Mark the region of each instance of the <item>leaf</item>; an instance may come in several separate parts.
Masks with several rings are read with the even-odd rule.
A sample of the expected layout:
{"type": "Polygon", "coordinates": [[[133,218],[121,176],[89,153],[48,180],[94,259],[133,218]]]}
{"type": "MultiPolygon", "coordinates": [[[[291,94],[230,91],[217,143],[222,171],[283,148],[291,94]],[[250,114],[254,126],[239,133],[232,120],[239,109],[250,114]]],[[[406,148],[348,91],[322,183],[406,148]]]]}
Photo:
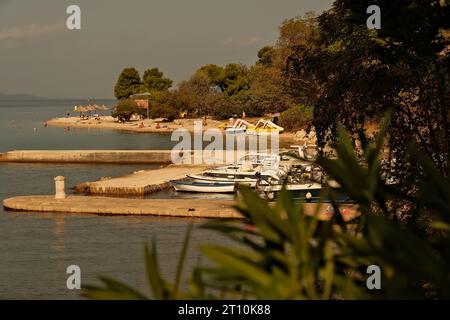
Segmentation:
{"type": "Polygon", "coordinates": [[[172,295],[172,299],[177,299],[182,273],[187,251],[189,244],[192,230],[193,226],[194,225],[190,224],[186,233],[185,238],[183,243],[183,247],[180,255],[177,269],[172,295]]]}
{"type": "Polygon", "coordinates": [[[203,253],[223,267],[229,270],[233,274],[239,275],[252,281],[255,283],[267,286],[270,284],[271,280],[270,274],[263,270],[258,262],[261,262],[261,259],[256,257],[249,252],[245,252],[241,250],[222,247],[202,246],[201,250],[203,253]]]}
{"type": "Polygon", "coordinates": [[[160,272],[157,256],[156,241],[153,241],[151,250],[145,245],[145,257],[147,276],[148,281],[153,293],[155,299],[159,300],[163,300],[167,297],[165,288],[165,284],[160,272]]]}
{"type": "Polygon", "coordinates": [[[147,297],[136,290],[122,283],[107,277],[101,277],[100,280],[103,283],[104,287],[94,286],[86,286],[83,290],[82,296],[94,300],[147,300],[147,297]]]}

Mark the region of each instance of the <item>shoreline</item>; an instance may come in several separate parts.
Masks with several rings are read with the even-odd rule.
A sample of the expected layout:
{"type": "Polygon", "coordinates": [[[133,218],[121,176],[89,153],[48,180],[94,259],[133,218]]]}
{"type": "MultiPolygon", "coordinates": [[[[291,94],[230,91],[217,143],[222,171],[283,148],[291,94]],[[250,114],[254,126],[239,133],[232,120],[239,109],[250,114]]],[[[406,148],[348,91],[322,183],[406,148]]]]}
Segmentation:
{"type": "MultiPolygon", "coordinates": [[[[194,122],[202,119],[178,119],[170,123],[162,123],[152,119],[138,120],[125,123],[118,123],[115,119],[110,116],[102,116],[99,121],[94,119],[86,120],[82,120],[78,117],[59,118],[55,118],[45,121],[46,124],[50,126],[76,128],[91,129],[116,130],[140,133],[153,133],[170,134],[179,129],[185,129],[192,133],[194,132],[194,122]],[[142,122],[145,127],[139,127],[142,122]],[[159,129],[155,126],[159,123],[160,127],[159,129]]],[[[219,129],[219,125],[224,125],[228,123],[228,121],[222,121],[207,119],[207,125],[202,125],[203,132],[210,129],[219,129]]],[[[280,134],[280,141],[286,142],[291,141],[294,143],[297,141],[295,132],[284,132],[280,134]]]]}

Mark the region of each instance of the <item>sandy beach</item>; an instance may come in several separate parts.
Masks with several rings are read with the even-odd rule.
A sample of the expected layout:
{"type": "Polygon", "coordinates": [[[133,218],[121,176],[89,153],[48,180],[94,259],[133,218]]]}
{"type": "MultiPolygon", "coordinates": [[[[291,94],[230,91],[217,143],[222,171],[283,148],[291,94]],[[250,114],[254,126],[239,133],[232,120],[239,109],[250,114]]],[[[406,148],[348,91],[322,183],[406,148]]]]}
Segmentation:
{"type": "MultiPolygon", "coordinates": [[[[181,128],[185,128],[190,131],[194,131],[194,121],[202,121],[197,119],[182,119],[169,123],[163,123],[150,119],[132,121],[125,123],[119,123],[117,120],[110,116],[102,116],[97,120],[93,118],[87,120],[83,120],[79,117],[75,117],[55,118],[47,121],[47,125],[81,128],[109,129],[131,131],[145,133],[170,133],[181,128]]],[[[218,128],[223,122],[208,119],[207,124],[202,128],[205,130],[212,128],[218,128]]]]}
{"type": "MultiPolygon", "coordinates": [[[[125,123],[120,123],[114,118],[110,116],[101,116],[98,121],[93,118],[87,120],[83,120],[79,117],[72,117],[56,118],[46,121],[47,125],[76,128],[108,129],[130,131],[140,133],[164,133],[169,134],[178,129],[184,128],[191,132],[194,132],[194,123],[198,121],[202,122],[202,119],[178,119],[173,122],[167,123],[162,123],[152,119],[138,120],[125,123]]],[[[228,124],[228,121],[220,121],[211,119],[207,119],[206,124],[202,126],[203,130],[214,129],[218,129],[227,124],[228,124]]],[[[294,143],[296,140],[296,132],[284,132],[279,136],[283,143],[294,143]]],[[[251,122],[257,122],[258,118],[253,119],[246,119],[251,122]]]]}

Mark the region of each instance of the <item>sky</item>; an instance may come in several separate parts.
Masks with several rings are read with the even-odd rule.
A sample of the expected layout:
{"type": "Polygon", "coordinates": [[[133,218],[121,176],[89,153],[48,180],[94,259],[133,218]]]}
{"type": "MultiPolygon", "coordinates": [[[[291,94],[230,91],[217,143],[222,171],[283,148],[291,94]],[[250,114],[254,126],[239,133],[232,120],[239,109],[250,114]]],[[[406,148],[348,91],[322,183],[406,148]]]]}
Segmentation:
{"type": "Polygon", "coordinates": [[[114,85],[121,70],[126,67],[136,67],[141,73],[149,67],[158,67],[176,83],[189,77],[200,66],[211,63],[222,65],[233,63],[254,64],[259,49],[266,45],[274,44],[277,38],[279,25],[285,20],[311,11],[320,12],[331,7],[332,0],[129,0],[38,0],[0,0],[0,92],[10,94],[24,93],[48,97],[85,98],[112,98],[114,85]],[[76,4],[81,7],[81,30],[67,30],[66,21],[69,16],[66,12],[67,6],[76,4]]]}

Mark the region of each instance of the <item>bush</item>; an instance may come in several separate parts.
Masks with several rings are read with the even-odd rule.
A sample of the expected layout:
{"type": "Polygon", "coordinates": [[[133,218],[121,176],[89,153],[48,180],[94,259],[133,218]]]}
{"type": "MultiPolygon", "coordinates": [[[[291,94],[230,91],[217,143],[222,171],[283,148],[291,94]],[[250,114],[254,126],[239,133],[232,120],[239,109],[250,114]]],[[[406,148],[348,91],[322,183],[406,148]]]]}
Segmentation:
{"type": "Polygon", "coordinates": [[[144,116],[146,111],[138,106],[134,100],[128,99],[127,100],[123,100],[118,103],[115,108],[113,114],[112,112],[112,117],[117,118],[121,122],[126,122],[130,121],[131,117],[135,114],[142,116],[144,116]]]}
{"type": "Polygon", "coordinates": [[[216,102],[212,110],[213,116],[216,120],[224,120],[232,118],[236,115],[242,115],[244,108],[240,102],[239,100],[232,99],[228,97],[222,97],[221,99],[216,102]]]}
{"type": "Polygon", "coordinates": [[[149,114],[150,118],[154,119],[157,118],[164,118],[171,122],[175,119],[179,117],[179,114],[177,110],[173,107],[166,105],[155,105],[150,108],[150,112],[149,114]]]}
{"type": "Polygon", "coordinates": [[[299,105],[292,107],[285,111],[281,113],[280,120],[280,125],[283,126],[286,131],[292,131],[301,129],[308,125],[312,123],[313,117],[313,109],[314,108],[302,105],[299,105]]]}

